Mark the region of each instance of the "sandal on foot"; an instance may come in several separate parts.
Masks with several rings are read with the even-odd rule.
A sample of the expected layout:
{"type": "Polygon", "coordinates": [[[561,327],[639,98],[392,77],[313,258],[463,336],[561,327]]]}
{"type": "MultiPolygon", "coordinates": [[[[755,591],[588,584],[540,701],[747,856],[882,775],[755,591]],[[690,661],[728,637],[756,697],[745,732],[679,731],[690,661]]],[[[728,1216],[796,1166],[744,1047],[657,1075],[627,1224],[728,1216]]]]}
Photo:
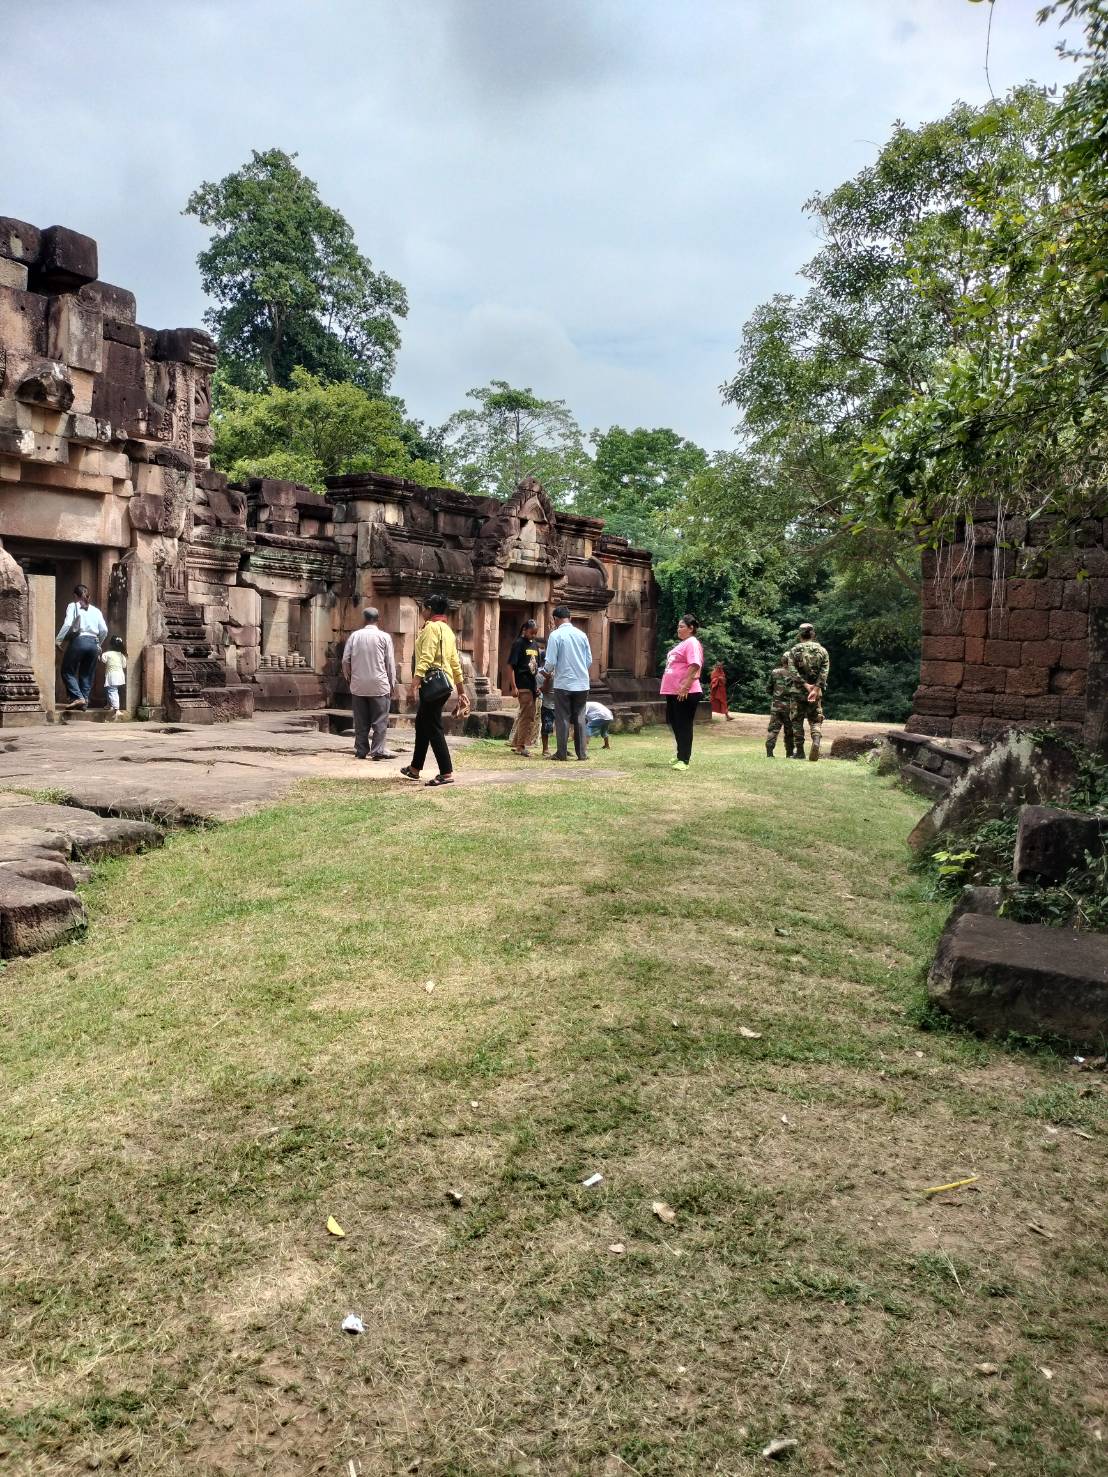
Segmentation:
{"type": "Polygon", "coordinates": [[[429,788],[440,787],[453,784],[454,780],[453,775],[444,775],[440,774],[426,784],[425,787],[429,788]]]}
{"type": "Polygon", "coordinates": [[[418,781],[420,777],[419,771],[415,771],[409,766],[404,766],[399,771],[400,775],[410,780],[418,781]]]}

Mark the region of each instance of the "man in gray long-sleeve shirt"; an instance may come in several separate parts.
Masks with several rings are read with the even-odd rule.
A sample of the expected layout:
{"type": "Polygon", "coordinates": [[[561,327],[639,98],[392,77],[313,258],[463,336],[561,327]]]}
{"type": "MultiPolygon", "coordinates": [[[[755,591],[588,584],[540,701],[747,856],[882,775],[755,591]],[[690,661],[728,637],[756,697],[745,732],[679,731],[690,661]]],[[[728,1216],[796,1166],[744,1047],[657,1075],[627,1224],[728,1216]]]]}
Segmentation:
{"type": "Polygon", "coordinates": [[[397,680],[392,637],[378,628],[379,611],[371,606],[363,610],[363,629],[351,633],[343,652],[342,671],[351,691],[355,736],[355,757],[359,759],[370,757],[375,760],[397,757],[384,747],[393,690],[397,680]],[[372,750],[369,742],[372,730],[372,750]]]}

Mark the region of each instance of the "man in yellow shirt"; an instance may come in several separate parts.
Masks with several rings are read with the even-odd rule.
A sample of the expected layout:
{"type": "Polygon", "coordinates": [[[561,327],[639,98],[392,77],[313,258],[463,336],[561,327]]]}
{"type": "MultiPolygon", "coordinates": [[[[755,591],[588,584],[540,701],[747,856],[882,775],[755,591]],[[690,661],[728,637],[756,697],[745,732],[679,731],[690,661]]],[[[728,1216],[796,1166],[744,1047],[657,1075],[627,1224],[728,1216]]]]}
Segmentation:
{"type": "Polygon", "coordinates": [[[455,635],[446,619],[449,601],[443,594],[431,594],[422,607],[427,620],[416,640],[412,699],[417,705],[412,762],[399,771],[404,777],[418,781],[430,746],[438,764],[439,774],[427,784],[429,788],[454,783],[452,760],[442,724],[444,706],[456,689],[459,698],[458,713],[464,717],[469,710],[455,635]]]}

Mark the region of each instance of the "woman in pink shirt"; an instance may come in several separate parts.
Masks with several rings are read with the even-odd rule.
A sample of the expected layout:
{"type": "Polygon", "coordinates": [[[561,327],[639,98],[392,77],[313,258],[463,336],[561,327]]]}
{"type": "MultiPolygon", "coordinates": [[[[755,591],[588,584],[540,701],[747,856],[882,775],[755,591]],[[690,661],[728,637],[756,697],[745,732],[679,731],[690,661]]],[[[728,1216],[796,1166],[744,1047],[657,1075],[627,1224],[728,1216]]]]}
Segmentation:
{"type": "Polygon", "coordinates": [[[672,768],[682,772],[687,770],[691,757],[696,708],[702,694],[699,676],[704,664],[703,648],[696,636],[698,621],[687,613],[678,623],[678,643],[668,652],[660,692],[666,699],[667,722],[673,732],[677,749],[677,755],[672,768]]]}

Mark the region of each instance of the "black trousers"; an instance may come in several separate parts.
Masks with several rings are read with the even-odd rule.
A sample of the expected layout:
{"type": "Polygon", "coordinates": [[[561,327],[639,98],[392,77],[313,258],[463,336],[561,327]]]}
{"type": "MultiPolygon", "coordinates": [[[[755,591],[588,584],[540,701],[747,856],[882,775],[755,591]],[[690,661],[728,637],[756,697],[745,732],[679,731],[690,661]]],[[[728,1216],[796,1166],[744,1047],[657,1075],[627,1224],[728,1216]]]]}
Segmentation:
{"type": "Polygon", "coordinates": [[[555,729],[557,741],[556,758],[568,758],[568,746],[569,734],[572,727],[575,754],[578,759],[584,759],[587,755],[587,737],[585,729],[585,709],[589,696],[589,691],[570,691],[554,688],[555,708],[555,729]]]}
{"type": "Polygon", "coordinates": [[[673,732],[677,750],[677,759],[690,763],[693,741],[693,732],[697,706],[703,694],[690,694],[684,698],[667,694],[666,703],[667,723],[673,732]]]}
{"type": "Polygon", "coordinates": [[[440,698],[430,702],[420,699],[415,720],[415,738],[410,768],[418,771],[423,769],[429,745],[433,752],[441,774],[452,774],[452,762],[442,722],[444,706],[451,695],[449,691],[440,698]]]}

